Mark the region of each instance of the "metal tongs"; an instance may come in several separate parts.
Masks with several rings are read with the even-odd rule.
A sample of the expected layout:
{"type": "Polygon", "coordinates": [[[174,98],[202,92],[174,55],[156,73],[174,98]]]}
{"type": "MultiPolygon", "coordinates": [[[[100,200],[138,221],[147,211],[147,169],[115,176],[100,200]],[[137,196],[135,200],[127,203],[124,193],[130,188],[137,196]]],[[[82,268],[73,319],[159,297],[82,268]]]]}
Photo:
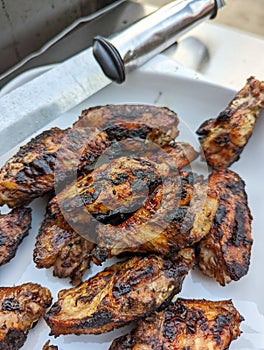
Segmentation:
{"type": "Polygon", "coordinates": [[[122,83],[125,79],[126,73],[140,66],[159,53],[163,51],[176,42],[178,38],[204,20],[215,18],[218,10],[225,5],[224,0],[178,0],[170,3],[159,10],[138,22],[122,32],[113,36],[108,40],[100,36],[95,37],[93,49],[94,55],[107,77],[118,83],[122,83]]]}

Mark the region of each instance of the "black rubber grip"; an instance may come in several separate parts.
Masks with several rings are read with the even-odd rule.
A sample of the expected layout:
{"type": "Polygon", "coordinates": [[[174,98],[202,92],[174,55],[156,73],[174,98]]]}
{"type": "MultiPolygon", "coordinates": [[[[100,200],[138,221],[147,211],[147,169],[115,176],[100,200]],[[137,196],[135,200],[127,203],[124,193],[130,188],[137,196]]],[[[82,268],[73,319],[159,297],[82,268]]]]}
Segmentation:
{"type": "Polygon", "coordinates": [[[93,53],[95,58],[101,67],[105,75],[112,80],[119,84],[125,81],[125,66],[120,54],[113,44],[111,44],[108,40],[101,36],[96,36],[93,41],[93,53]]]}

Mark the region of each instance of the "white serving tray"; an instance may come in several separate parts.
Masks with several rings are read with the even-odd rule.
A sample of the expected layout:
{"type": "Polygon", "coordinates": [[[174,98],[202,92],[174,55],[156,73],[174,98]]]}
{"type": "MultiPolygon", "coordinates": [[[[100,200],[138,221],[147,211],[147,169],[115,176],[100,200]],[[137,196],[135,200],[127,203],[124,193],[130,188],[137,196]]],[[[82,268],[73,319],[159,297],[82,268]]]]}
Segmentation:
{"type": "MultiPolygon", "coordinates": [[[[264,276],[263,271],[264,261],[263,244],[264,240],[263,235],[264,189],[263,185],[264,165],[264,140],[263,136],[264,120],[260,117],[254,132],[239,161],[232,166],[233,170],[239,173],[246,183],[246,188],[253,217],[253,232],[254,242],[250,269],[248,275],[237,282],[233,282],[226,287],[222,287],[196,270],[191,272],[184,282],[180,297],[195,298],[203,298],[215,300],[224,299],[232,299],[235,305],[246,319],[241,326],[243,333],[240,338],[232,343],[230,349],[259,349],[264,349],[264,300],[263,296],[264,284],[264,276]]],[[[178,113],[181,120],[180,127],[181,133],[179,139],[189,141],[197,150],[198,144],[195,132],[202,121],[217,116],[219,112],[223,110],[236,93],[232,90],[206,82],[200,79],[189,78],[178,76],[177,71],[169,73],[163,73],[140,70],[129,76],[125,85],[119,86],[112,84],[70,111],[61,116],[46,127],[57,126],[63,128],[72,124],[80,114],[82,110],[91,106],[121,103],[143,103],[169,107],[178,113]]],[[[11,286],[30,281],[40,283],[44,286],[49,287],[55,301],[59,290],[70,287],[69,281],[53,277],[52,270],[39,270],[35,268],[32,258],[32,254],[35,242],[35,237],[44,214],[46,199],[42,198],[34,201],[31,206],[33,210],[33,224],[29,236],[25,238],[18,250],[16,257],[9,263],[1,268],[0,276],[1,286],[11,286]]],[[[124,332],[123,329],[99,336],[85,335],[79,336],[69,335],[51,339],[51,343],[59,346],[59,350],[107,350],[112,340],[124,332]]],[[[41,319],[37,326],[30,331],[27,341],[21,350],[39,350],[48,339],[49,329],[41,319]]],[[[1,165],[18,150],[18,146],[0,158],[1,165]]],[[[92,266],[91,271],[87,272],[85,278],[99,270],[98,267],[92,266]]],[[[4,207],[2,212],[7,211],[4,207]]]]}

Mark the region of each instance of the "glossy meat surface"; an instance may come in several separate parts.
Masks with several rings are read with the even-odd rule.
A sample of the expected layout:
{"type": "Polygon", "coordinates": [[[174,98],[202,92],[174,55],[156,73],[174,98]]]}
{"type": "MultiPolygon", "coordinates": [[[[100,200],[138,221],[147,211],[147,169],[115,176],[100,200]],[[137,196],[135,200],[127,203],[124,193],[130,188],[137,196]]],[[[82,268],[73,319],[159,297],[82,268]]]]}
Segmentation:
{"type": "Polygon", "coordinates": [[[156,312],[145,319],[139,321],[135,329],[130,333],[115,340],[108,350],[201,350],[223,350],[228,349],[232,341],[239,337],[240,333],[239,327],[243,318],[235,308],[230,300],[216,301],[178,299],[175,303],[171,303],[166,309],[160,312],[156,312]]]}
{"type": "Polygon", "coordinates": [[[124,139],[137,137],[150,140],[162,146],[166,145],[177,137],[178,133],[177,126],[179,122],[178,116],[172,111],[167,108],[148,105],[109,105],[105,106],[93,107],[83,111],[78,121],[74,123],[74,127],[83,128],[92,127],[96,127],[106,132],[110,140],[115,140],[119,141],[124,139]]]}
{"type": "Polygon", "coordinates": [[[252,77],[248,79],[247,83],[237,94],[225,110],[219,114],[217,118],[206,121],[200,126],[197,132],[205,158],[208,164],[214,168],[224,168],[228,167],[234,162],[238,160],[240,155],[252,134],[256,121],[261,111],[264,107],[264,82],[259,81],[252,77]]]}
{"type": "Polygon", "coordinates": [[[115,226],[109,224],[105,225],[98,225],[96,229],[98,236],[98,243],[92,253],[94,262],[99,264],[106,259],[120,254],[126,252],[138,252],[142,253],[155,252],[165,256],[170,256],[176,253],[180,249],[190,246],[199,241],[208,233],[211,227],[213,219],[217,209],[218,203],[214,190],[210,183],[206,184],[201,177],[189,172],[181,172],[178,174],[171,173],[169,177],[163,179],[163,183],[156,189],[143,206],[139,209],[128,219],[119,225],[115,226]]]}
{"type": "Polygon", "coordinates": [[[183,280],[194,263],[194,254],[192,249],[186,249],[181,251],[174,261],[165,260],[158,256],[154,255],[143,257],[134,257],[127,261],[119,263],[105,269],[79,286],[68,290],[63,290],[59,292],[58,299],[47,313],[45,317],[46,321],[51,329],[51,333],[56,336],[63,334],[99,334],[113,330],[141,317],[147,315],[161,307],[171,300],[172,297],[180,291],[183,280]]]}
{"type": "Polygon", "coordinates": [[[31,227],[31,209],[20,207],[13,210],[7,214],[0,215],[0,265],[3,265],[10,261],[15,255],[18,248],[25,236],[27,236],[31,227]]]}
{"type": "Polygon", "coordinates": [[[52,199],[47,205],[45,217],[41,225],[36,241],[33,257],[37,267],[40,268],[48,268],[52,266],[54,267],[53,274],[58,277],[63,278],[69,277],[72,284],[77,285],[82,281],[82,276],[86,270],[90,267],[90,253],[94,245],[94,244],[77,234],[67,222],[64,218],[56,202],[52,199]]]}
{"type": "Polygon", "coordinates": [[[28,283],[14,287],[0,287],[0,350],[17,350],[21,348],[26,340],[29,331],[44,314],[46,310],[50,305],[52,300],[50,292],[47,288],[41,287],[40,285],[32,283],[28,283]]]}
{"type": "Polygon", "coordinates": [[[214,219],[212,227],[208,235],[200,242],[198,250],[198,263],[201,270],[207,275],[216,279],[222,286],[234,280],[236,281],[247,274],[249,268],[252,244],[253,242],[251,231],[251,225],[252,217],[248,207],[247,198],[244,181],[235,172],[228,170],[215,170],[211,176],[211,180],[214,184],[215,189],[219,197],[219,206],[214,219]]]}

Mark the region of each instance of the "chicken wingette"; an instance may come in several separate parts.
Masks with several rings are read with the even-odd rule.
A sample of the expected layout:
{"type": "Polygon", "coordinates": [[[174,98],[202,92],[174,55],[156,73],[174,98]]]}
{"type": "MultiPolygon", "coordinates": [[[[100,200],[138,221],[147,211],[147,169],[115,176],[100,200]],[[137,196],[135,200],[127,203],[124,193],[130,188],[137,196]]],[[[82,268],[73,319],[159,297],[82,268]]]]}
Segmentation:
{"type": "Polygon", "coordinates": [[[85,272],[90,266],[90,253],[95,244],[82,237],[72,229],[64,218],[56,202],[52,200],[47,205],[45,217],[42,223],[37,236],[33,257],[34,261],[36,264],[37,268],[48,268],[54,266],[53,275],[62,278],[70,277],[72,284],[77,285],[82,281],[82,277],[85,272]]]}
{"type": "Polygon", "coordinates": [[[183,280],[194,263],[194,253],[192,249],[188,248],[180,252],[177,257],[174,257],[174,261],[165,259],[155,255],[146,256],[144,257],[136,256],[127,261],[119,263],[105,269],[79,286],[68,290],[62,290],[58,295],[58,299],[46,314],[45,319],[51,330],[51,334],[58,336],[62,334],[98,334],[110,331],[116,328],[147,315],[164,306],[180,291],[183,280]]]}
{"type": "Polygon", "coordinates": [[[198,245],[198,264],[203,273],[216,279],[222,286],[234,280],[236,281],[247,274],[250,263],[251,249],[253,241],[251,231],[251,224],[252,218],[247,201],[247,195],[245,191],[245,184],[238,174],[230,170],[223,169],[214,171],[210,177],[219,198],[219,206],[209,233],[198,245]]]}
{"type": "Polygon", "coordinates": [[[0,350],[17,350],[21,348],[25,342],[29,331],[44,314],[46,310],[50,305],[52,301],[51,294],[49,290],[37,284],[31,283],[27,283],[22,285],[13,287],[0,287],[0,350]]]}
{"type": "Polygon", "coordinates": [[[117,106],[95,107],[91,110],[91,115],[99,117],[91,124],[86,121],[91,117],[88,111],[83,112],[82,116],[73,127],[65,130],[53,128],[40,134],[19,150],[0,170],[0,205],[6,204],[10,207],[25,205],[29,203],[35,198],[39,197],[53,189],[56,181],[56,186],[63,186],[63,183],[75,179],[87,171],[93,163],[110,145],[110,140],[120,140],[128,138],[138,138],[152,140],[161,146],[166,145],[178,135],[177,125],[179,121],[177,115],[166,108],[152,106],[124,105],[115,105],[117,106]],[[102,125],[104,120],[104,126],[108,125],[103,132],[102,125]],[[123,120],[120,125],[121,115],[123,120]],[[97,124],[98,128],[93,126],[97,124]]]}
{"type": "Polygon", "coordinates": [[[250,77],[245,85],[237,94],[224,111],[220,113],[216,119],[209,119],[202,124],[197,131],[203,152],[207,163],[214,168],[226,168],[239,159],[240,155],[252,134],[256,121],[261,111],[264,107],[264,81],[259,81],[253,77],[250,77]]]}
{"type": "Polygon", "coordinates": [[[26,235],[27,236],[31,227],[31,208],[16,208],[7,214],[0,215],[0,266],[5,264],[11,260],[15,255],[18,247],[26,235]]]}
{"type": "Polygon", "coordinates": [[[227,350],[232,341],[239,337],[241,332],[239,327],[243,319],[230,300],[215,301],[199,300],[188,300],[179,298],[176,302],[172,303],[164,310],[154,313],[148,317],[139,321],[135,329],[129,333],[113,341],[112,345],[110,346],[109,350],[199,350],[227,350]]]}

